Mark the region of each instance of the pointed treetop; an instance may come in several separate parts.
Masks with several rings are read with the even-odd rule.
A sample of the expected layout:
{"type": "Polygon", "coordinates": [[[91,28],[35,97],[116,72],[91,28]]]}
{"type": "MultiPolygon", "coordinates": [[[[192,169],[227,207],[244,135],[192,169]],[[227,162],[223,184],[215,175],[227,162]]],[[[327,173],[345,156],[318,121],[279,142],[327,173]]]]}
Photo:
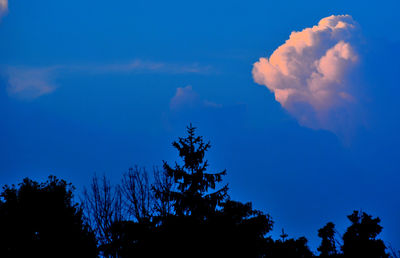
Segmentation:
{"type": "Polygon", "coordinates": [[[177,192],[172,193],[174,199],[176,204],[177,212],[182,214],[185,213],[191,213],[195,210],[205,210],[211,207],[214,209],[223,200],[227,197],[227,184],[219,190],[209,194],[209,189],[215,189],[217,183],[222,181],[222,176],[226,175],[226,169],[218,173],[206,173],[208,165],[208,161],[204,160],[205,152],[211,147],[210,142],[204,142],[203,137],[195,135],[196,126],[195,128],[191,123],[187,128],[187,137],[179,137],[177,142],[176,140],[171,144],[178,150],[179,154],[183,161],[182,166],[175,162],[175,167],[171,167],[165,160],[163,166],[169,177],[171,177],[177,185],[177,192]]]}

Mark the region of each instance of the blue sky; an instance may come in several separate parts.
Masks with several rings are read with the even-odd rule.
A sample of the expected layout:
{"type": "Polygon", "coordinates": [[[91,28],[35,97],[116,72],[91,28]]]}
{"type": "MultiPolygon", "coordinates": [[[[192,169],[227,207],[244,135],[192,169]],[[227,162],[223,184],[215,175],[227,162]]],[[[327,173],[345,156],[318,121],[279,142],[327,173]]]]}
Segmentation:
{"type": "MultiPolygon", "coordinates": [[[[252,201],[257,208],[269,213],[275,221],[273,235],[277,237],[282,227],[292,237],[307,236],[314,251],[318,245],[317,230],[332,220],[343,234],[347,225],[346,216],[356,209],[361,209],[382,219],[383,231],[381,237],[400,250],[400,240],[397,235],[400,230],[399,150],[400,108],[397,97],[400,93],[397,75],[400,70],[400,41],[398,12],[400,5],[399,1],[379,1],[366,5],[366,1],[338,1],[332,2],[310,1],[238,1],[112,1],[22,1],[8,0],[8,12],[3,12],[0,24],[0,179],[1,185],[17,183],[24,177],[42,179],[51,173],[71,181],[80,190],[88,184],[94,172],[105,173],[115,181],[132,165],[148,166],[161,165],[162,160],[174,161],[177,155],[170,142],[185,134],[185,126],[191,121],[212,144],[208,157],[212,168],[216,170],[227,168],[231,197],[243,201],[252,201]],[[359,24],[357,42],[358,70],[347,75],[358,88],[357,97],[363,100],[356,114],[360,122],[344,136],[333,130],[314,129],[301,124],[295,115],[275,100],[274,94],[268,88],[254,82],[252,74],[253,65],[261,57],[268,57],[289,38],[290,33],[317,25],[321,18],[348,13],[359,24]]],[[[346,108],[331,120],[335,122],[347,114],[346,108]]]]}

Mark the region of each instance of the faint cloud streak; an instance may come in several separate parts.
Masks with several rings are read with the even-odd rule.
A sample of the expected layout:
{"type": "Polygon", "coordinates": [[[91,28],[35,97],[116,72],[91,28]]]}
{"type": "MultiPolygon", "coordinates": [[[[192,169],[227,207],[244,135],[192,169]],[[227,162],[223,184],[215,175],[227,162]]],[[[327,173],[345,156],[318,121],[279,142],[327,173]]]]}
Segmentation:
{"type": "Polygon", "coordinates": [[[208,66],[201,66],[195,63],[186,65],[170,63],[145,61],[139,60],[135,60],[128,63],[122,63],[97,65],[60,65],[45,67],[27,67],[9,66],[4,69],[4,73],[7,78],[8,84],[6,89],[9,95],[15,97],[23,99],[34,99],[53,92],[57,88],[56,81],[58,75],[81,73],[86,74],[113,74],[128,73],[140,74],[145,73],[168,74],[188,74],[192,73],[199,74],[209,74],[212,68],[208,66]]]}
{"type": "Polygon", "coordinates": [[[202,66],[196,63],[190,64],[180,64],[160,62],[146,61],[136,59],[131,62],[99,65],[70,66],[65,68],[70,70],[94,73],[128,73],[132,72],[137,73],[154,73],[177,74],[187,74],[189,73],[206,74],[212,71],[210,66],[202,66]]]}

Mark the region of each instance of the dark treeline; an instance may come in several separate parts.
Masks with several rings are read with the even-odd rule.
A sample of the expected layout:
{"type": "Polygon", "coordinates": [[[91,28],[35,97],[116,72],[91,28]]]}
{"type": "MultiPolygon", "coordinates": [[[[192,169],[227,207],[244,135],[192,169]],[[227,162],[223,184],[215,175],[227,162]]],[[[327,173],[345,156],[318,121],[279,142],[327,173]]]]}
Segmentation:
{"type": "Polygon", "coordinates": [[[196,136],[194,127],[188,126],[187,131],[188,135],[172,143],[178,152],[181,161],[170,164],[164,161],[162,170],[153,169],[153,175],[149,175],[145,169],[137,167],[130,169],[122,178],[120,184],[112,185],[106,177],[94,176],[91,185],[85,190],[80,202],[74,201],[74,189],[71,184],[52,176],[43,184],[25,178],[18,186],[4,186],[1,194],[0,211],[0,257],[207,257],[375,257],[398,257],[396,253],[388,249],[382,240],[377,238],[382,229],[379,219],[363,212],[355,211],[347,217],[351,223],[342,237],[338,237],[334,224],[329,222],[317,232],[322,241],[316,253],[310,252],[306,237],[290,238],[283,230],[280,239],[273,239],[267,234],[272,230],[273,220],[269,215],[253,208],[251,203],[243,203],[230,199],[228,192],[228,185],[221,183],[226,170],[210,174],[205,154],[211,145],[200,136],[196,136]]]}

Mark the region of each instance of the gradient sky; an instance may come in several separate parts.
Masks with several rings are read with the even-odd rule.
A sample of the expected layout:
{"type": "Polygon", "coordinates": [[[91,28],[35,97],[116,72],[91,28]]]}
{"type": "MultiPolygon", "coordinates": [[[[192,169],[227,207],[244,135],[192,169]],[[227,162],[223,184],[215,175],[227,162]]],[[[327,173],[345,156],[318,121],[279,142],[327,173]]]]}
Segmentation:
{"type": "MultiPolygon", "coordinates": [[[[106,173],[115,183],[130,166],[161,166],[162,160],[175,161],[177,154],[170,144],[176,137],[185,135],[185,126],[191,121],[212,145],[208,158],[213,170],[227,169],[231,198],[243,201],[252,201],[255,207],[269,213],[275,221],[273,236],[278,236],[282,228],[292,237],[307,236],[314,251],[319,243],[316,231],[331,220],[342,235],[348,225],[346,216],[357,208],[381,218],[384,229],[380,237],[400,250],[400,174],[400,112],[398,75],[400,71],[399,1],[377,1],[369,3],[362,1],[200,1],[88,1],[47,0],[31,1],[8,0],[8,11],[4,0],[0,0],[0,185],[18,183],[25,177],[41,180],[51,173],[72,182],[79,190],[88,185],[94,172],[106,173]],[[324,17],[341,14],[350,14],[359,27],[354,42],[357,47],[358,69],[346,75],[348,82],[357,87],[356,97],[362,103],[350,117],[356,123],[339,130],[321,129],[302,123],[296,113],[281,106],[269,89],[254,82],[252,74],[253,64],[261,58],[267,58],[288,39],[291,32],[313,27],[324,17]]],[[[335,126],[351,112],[345,108],[328,117],[335,126]]]]}

